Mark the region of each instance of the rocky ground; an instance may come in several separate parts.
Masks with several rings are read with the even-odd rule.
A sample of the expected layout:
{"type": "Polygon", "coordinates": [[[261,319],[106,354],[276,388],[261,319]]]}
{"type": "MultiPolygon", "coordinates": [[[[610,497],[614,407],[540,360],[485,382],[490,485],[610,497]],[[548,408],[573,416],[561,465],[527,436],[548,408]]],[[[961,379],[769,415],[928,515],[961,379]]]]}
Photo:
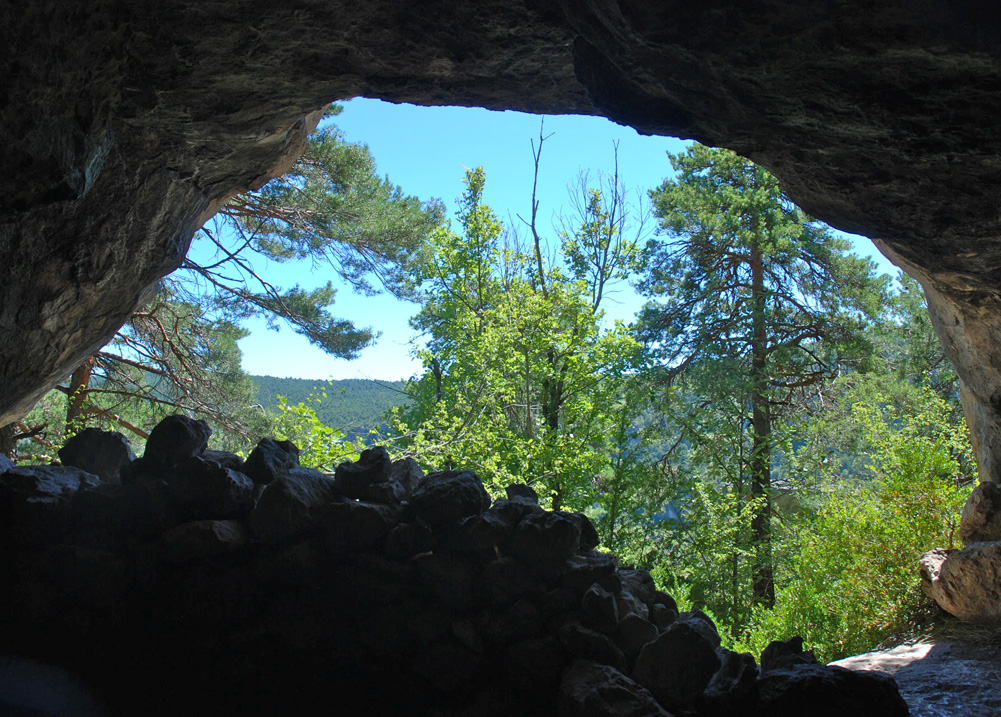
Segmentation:
{"type": "Polygon", "coordinates": [[[876,670],[892,675],[896,680],[900,693],[909,706],[912,717],[995,717],[1001,713],[1001,629],[994,633],[984,629],[967,628],[954,631],[950,634],[927,637],[889,649],[872,652],[838,661],[832,664],[854,670],[876,670]]]}

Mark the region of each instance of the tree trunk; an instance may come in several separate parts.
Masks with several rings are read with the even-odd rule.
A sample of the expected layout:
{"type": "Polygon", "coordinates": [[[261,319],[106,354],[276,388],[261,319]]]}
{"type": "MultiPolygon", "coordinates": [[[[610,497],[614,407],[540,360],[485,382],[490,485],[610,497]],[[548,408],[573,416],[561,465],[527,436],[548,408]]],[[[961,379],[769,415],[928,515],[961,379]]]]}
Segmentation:
{"type": "Polygon", "coordinates": [[[750,462],[751,494],[755,504],[751,527],[755,551],[752,572],[754,602],[773,608],[775,599],[772,559],[770,519],[771,510],[770,495],[771,424],[768,397],[766,307],[763,259],[757,237],[751,248],[752,297],[752,365],[751,369],[752,447],[750,462]]]}
{"type": "Polygon", "coordinates": [[[13,422],[0,427],[0,455],[8,457],[12,460],[15,460],[17,455],[17,441],[15,437],[18,433],[18,425],[13,422]]]}
{"type": "Polygon", "coordinates": [[[70,381],[66,420],[67,430],[75,432],[81,428],[81,423],[86,407],[88,389],[93,368],[93,358],[89,358],[73,372],[70,381]]]}

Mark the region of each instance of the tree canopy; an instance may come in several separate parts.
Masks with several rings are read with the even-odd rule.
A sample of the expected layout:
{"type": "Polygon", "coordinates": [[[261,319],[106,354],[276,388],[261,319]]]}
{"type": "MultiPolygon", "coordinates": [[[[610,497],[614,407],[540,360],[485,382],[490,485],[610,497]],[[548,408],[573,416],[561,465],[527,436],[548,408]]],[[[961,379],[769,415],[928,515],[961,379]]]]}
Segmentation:
{"type": "Polygon", "coordinates": [[[755,505],[752,529],[755,546],[754,595],[764,603],[774,602],[770,544],[770,507],[773,431],[785,408],[809,388],[853,364],[862,365],[873,353],[865,328],[885,299],[885,283],[876,279],[873,262],[848,254],[850,246],[785,198],[779,183],[767,171],[730,151],[695,144],[686,153],[668,156],[677,175],[650,193],[662,233],[646,246],[644,273],[638,288],[650,299],[640,314],[636,333],[646,346],[649,357],[669,380],[682,375],[698,384],[693,390],[716,401],[734,398],[740,429],[736,435],[746,462],[735,470],[739,484],[746,473],[755,505]]]}

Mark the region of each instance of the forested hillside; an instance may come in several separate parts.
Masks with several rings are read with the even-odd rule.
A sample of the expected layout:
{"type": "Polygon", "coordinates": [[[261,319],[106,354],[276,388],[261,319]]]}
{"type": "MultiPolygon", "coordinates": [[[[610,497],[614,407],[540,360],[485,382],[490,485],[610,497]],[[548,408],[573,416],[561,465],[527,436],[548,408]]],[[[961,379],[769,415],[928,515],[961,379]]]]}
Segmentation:
{"type": "Polygon", "coordinates": [[[325,425],[341,429],[368,428],[376,426],[382,422],[382,418],[391,408],[408,404],[408,398],[402,391],[404,384],[400,381],[383,381],[363,379],[350,379],[326,381],[251,375],[257,390],[257,400],[266,410],[276,410],[279,404],[278,396],[284,396],[289,405],[305,403],[314,409],[318,417],[325,425]]]}

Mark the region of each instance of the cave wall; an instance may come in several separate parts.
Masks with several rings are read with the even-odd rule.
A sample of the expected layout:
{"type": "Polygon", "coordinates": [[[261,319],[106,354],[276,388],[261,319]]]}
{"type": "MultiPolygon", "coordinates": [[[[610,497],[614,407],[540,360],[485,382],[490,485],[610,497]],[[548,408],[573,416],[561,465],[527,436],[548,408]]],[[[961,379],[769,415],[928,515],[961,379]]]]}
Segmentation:
{"type": "Polygon", "coordinates": [[[19,416],[48,388],[109,338],[157,280],[180,265],[194,231],[233,193],[261,184],[292,162],[326,102],[360,95],[400,102],[469,105],[536,112],[600,114],[648,133],[674,135],[732,148],[771,169],[806,210],[841,229],[874,237],[887,255],[921,281],[931,301],[933,321],[964,383],[964,397],[985,479],[1001,479],[1001,314],[997,310],[1001,272],[1001,134],[995,128],[1001,109],[1001,16],[986,4],[955,5],[921,1],[683,2],[515,0],[350,3],[324,0],[289,2],[120,2],[101,0],[83,5],[46,1],[0,7],[1,78],[0,274],[0,425],[19,416]]]}

